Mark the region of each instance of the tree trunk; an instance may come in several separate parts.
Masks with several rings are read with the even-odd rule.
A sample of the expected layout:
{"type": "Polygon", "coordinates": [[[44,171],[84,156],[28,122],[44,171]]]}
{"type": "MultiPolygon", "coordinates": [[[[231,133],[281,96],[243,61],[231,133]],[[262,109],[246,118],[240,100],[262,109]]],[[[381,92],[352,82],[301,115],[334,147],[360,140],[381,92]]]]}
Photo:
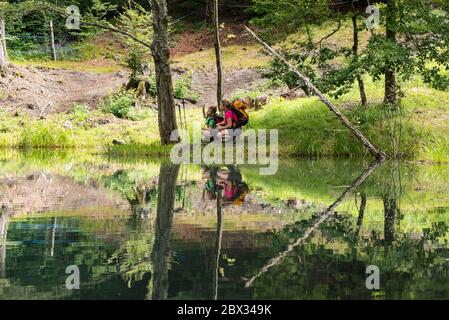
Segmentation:
{"type": "MultiPolygon", "coordinates": [[[[354,43],[353,48],[353,52],[354,58],[358,60],[359,35],[358,25],[357,20],[358,15],[355,11],[353,17],[352,15],[353,29],[353,39],[354,43]]],[[[361,75],[357,73],[357,78],[359,89],[361,101],[361,105],[364,107],[368,106],[367,105],[367,97],[366,95],[364,83],[361,75]]]]}
{"type": "MultiPolygon", "coordinates": [[[[396,71],[394,66],[389,66],[385,72],[385,91],[384,104],[394,104],[397,102],[396,85],[396,71]]],[[[394,24],[395,22],[395,0],[388,0],[387,4],[386,13],[387,14],[386,21],[386,38],[393,43],[397,43],[395,28],[394,24]]]]}
{"type": "Polygon", "coordinates": [[[0,76],[2,76],[6,75],[7,71],[8,63],[8,57],[6,45],[6,35],[5,26],[4,13],[0,11],[0,76]]]}
{"type": "Polygon", "coordinates": [[[153,16],[153,30],[154,28],[153,42],[151,46],[152,54],[154,59],[156,74],[158,109],[158,113],[160,137],[162,145],[166,145],[171,143],[170,138],[172,132],[177,129],[175,102],[174,99],[172,78],[170,64],[169,60],[170,54],[168,43],[168,17],[166,0],[151,0],[153,16]]]}
{"type": "Polygon", "coordinates": [[[50,43],[51,57],[53,61],[55,61],[57,60],[56,51],[54,33],[53,22],[51,19],[49,22],[49,29],[50,43]]]}
{"type": "Polygon", "coordinates": [[[288,66],[290,70],[296,74],[299,78],[303,80],[305,84],[309,87],[312,92],[317,95],[324,104],[337,116],[344,126],[346,126],[352,133],[371,153],[376,159],[384,160],[386,157],[385,153],[381,150],[377,149],[363,134],[360,130],[356,128],[338,108],[327,98],[324,95],[316,86],[311,83],[310,79],[297,69],[282,55],[276,51],[267,44],[260,39],[251,29],[245,26],[246,30],[259,42],[263,45],[267,52],[274,56],[288,66]]]}
{"type": "Polygon", "coordinates": [[[214,2],[213,9],[214,7],[214,20],[215,42],[216,63],[217,67],[217,106],[220,107],[223,95],[223,89],[222,60],[222,56],[220,38],[219,12],[218,0],[213,0],[214,2]]]}
{"type": "Polygon", "coordinates": [[[167,299],[168,291],[168,273],[170,253],[170,243],[176,191],[176,184],[179,172],[179,166],[175,166],[162,164],[160,170],[158,186],[158,198],[157,213],[155,231],[155,241],[152,254],[153,272],[152,277],[153,285],[152,300],[163,300],[167,299]]]}

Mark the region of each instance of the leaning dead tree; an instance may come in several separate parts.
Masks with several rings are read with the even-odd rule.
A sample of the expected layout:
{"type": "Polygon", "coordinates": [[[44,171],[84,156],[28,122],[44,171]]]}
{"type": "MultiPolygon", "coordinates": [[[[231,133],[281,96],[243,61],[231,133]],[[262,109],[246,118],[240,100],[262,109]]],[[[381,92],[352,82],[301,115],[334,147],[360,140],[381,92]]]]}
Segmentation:
{"type": "Polygon", "coordinates": [[[318,96],[321,101],[337,116],[344,126],[346,126],[352,133],[370,152],[376,159],[385,159],[386,157],[385,153],[381,150],[374,146],[364,135],[360,130],[356,128],[338,108],[327,98],[324,95],[310,80],[310,79],[296,68],[281,54],[275,50],[257,36],[251,29],[244,25],[245,28],[259,43],[263,45],[267,52],[274,56],[287,65],[289,69],[297,75],[314,94],[318,96]]]}
{"type": "Polygon", "coordinates": [[[220,39],[220,35],[219,14],[219,9],[218,0],[213,0],[214,23],[215,43],[216,62],[217,68],[217,106],[221,105],[223,94],[223,88],[222,59],[222,55],[220,39]]]}
{"type": "Polygon", "coordinates": [[[314,231],[318,229],[320,225],[330,218],[333,214],[335,210],[347,196],[349,194],[353,193],[383,162],[380,160],[378,160],[373,163],[350,185],[336,200],[336,201],[318,215],[318,219],[314,222],[312,226],[307,229],[304,233],[302,237],[298,238],[294,243],[289,245],[287,249],[281,253],[276,257],[270,260],[266,265],[261,268],[259,272],[245,283],[245,287],[251,287],[254,281],[273,267],[280,264],[283,260],[286,257],[297,247],[300,245],[312,235],[314,231]]]}

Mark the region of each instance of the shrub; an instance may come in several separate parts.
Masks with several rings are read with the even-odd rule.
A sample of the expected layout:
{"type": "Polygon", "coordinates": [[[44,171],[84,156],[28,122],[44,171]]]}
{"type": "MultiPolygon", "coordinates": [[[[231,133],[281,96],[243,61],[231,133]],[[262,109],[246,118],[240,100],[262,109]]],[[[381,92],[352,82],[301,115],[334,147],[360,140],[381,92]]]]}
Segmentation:
{"type": "Polygon", "coordinates": [[[86,121],[88,118],[90,113],[90,109],[89,106],[77,103],[73,105],[73,108],[71,112],[73,120],[75,120],[79,122],[86,121]]]}
{"type": "Polygon", "coordinates": [[[177,99],[186,99],[190,100],[195,103],[199,100],[199,95],[196,93],[192,92],[191,88],[192,84],[192,76],[191,74],[187,74],[176,81],[174,85],[174,97],[177,99]]]}
{"type": "Polygon", "coordinates": [[[134,107],[135,101],[134,91],[121,90],[115,94],[109,96],[104,100],[102,102],[100,106],[101,111],[106,113],[110,113],[119,118],[128,118],[130,113],[134,107]]]}

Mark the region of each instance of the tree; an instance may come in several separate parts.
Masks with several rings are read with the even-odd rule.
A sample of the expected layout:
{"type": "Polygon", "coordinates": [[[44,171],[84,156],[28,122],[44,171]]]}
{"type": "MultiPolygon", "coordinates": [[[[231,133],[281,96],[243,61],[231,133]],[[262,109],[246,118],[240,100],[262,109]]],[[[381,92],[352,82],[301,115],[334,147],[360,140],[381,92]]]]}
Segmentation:
{"type": "MultiPolygon", "coordinates": [[[[283,1],[279,2],[272,0],[255,0],[255,10],[260,16],[252,21],[269,29],[281,27],[287,35],[292,32],[304,31],[304,35],[308,37],[304,40],[297,41],[293,47],[283,50],[284,55],[313,81],[321,91],[337,97],[349,91],[357,80],[360,96],[361,105],[365,107],[368,103],[362,76],[365,71],[362,67],[359,60],[359,34],[362,29],[359,25],[358,21],[361,15],[359,9],[356,5],[359,1],[351,0],[351,10],[337,11],[337,7],[330,4],[339,5],[334,1],[322,0],[318,1],[298,0],[294,1],[294,6],[287,4],[283,1]],[[335,36],[349,19],[352,20],[353,36],[353,44],[352,48],[339,47],[325,42],[335,36]],[[331,31],[320,38],[316,39],[313,28],[325,22],[335,22],[336,26],[331,31]]],[[[310,95],[309,89],[300,78],[288,70],[284,64],[275,59],[271,64],[271,70],[266,75],[271,78],[277,79],[286,83],[290,89],[301,88],[306,94],[310,95]]]]}
{"type": "MultiPolygon", "coordinates": [[[[91,12],[85,15],[80,21],[81,26],[103,28],[126,37],[151,50],[154,61],[156,73],[156,80],[158,107],[158,119],[161,144],[166,145],[172,143],[170,140],[171,133],[177,129],[175,106],[173,91],[173,87],[170,64],[169,60],[170,56],[168,41],[168,16],[166,0],[152,0],[151,4],[153,19],[153,38],[151,43],[146,39],[142,39],[139,34],[134,34],[126,29],[124,30],[119,26],[117,27],[108,22],[103,20],[104,16],[99,17],[91,12]]],[[[68,15],[63,8],[41,1],[26,1],[36,10],[50,10],[63,16],[68,18],[68,15]]],[[[103,11],[108,11],[109,4],[96,0],[98,10],[103,11]]]]}
{"type": "MultiPolygon", "coordinates": [[[[359,56],[359,31],[358,20],[359,14],[355,6],[355,2],[359,0],[351,0],[352,10],[352,17],[351,17],[353,28],[353,57],[357,63],[359,56]]],[[[365,88],[364,82],[361,74],[357,73],[356,77],[358,82],[361,104],[364,107],[366,107],[368,103],[365,88]]]]}
{"type": "Polygon", "coordinates": [[[219,9],[218,0],[213,0],[214,16],[214,23],[215,45],[216,60],[217,70],[217,106],[221,105],[223,94],[223,86],[222,81],[223,83],[222,66],[222,56],[220,40],[220,34],[219,13],[219,9]]]}
{"type": "MultiPolygon", "coordinates": [[[[396,103],[396,72],[394,64],[386,67],[385,74],[385,92],[384,103],[388,104],[392,104],[396,103]]],[[[397,45],[396,36],[396,31],[394,30],[395,8],[395,0],[387,0],[386,15],[386,39],[393,45],[397,45]]]]}
{"type": "Polygon", "coordinates": [[[159,126],[161,144],[165,145],[171,143],[170,138],[172,132],[177,129],[175,104],[173,92],[173,85],[170,64],[169,60],[170,54],[168,43],[168,22],[167,5],[165,0],[151,0],[153,15],[153,42],[151,46],[152,53],[154,60],[156,72],[157,91],[159,126]]]}
{"type": "Polygon", "coordinates": [[[385,0],[386,4],[377,3],[381,10],[381,23],[386,33],[374,33],[369,42],[368,47],[364,54],[363,65],[375,80],[380,80],[381,76],[385,76],[385,86],[384,103],[396,106],[401,95],[399,81],[406,81],[415,75],[420,75],[424,82],[437,89],[444,90],[449,89],[449,75],[444,73],[449,67],[449,26],[447,22],[449,18],[449,5],[447,0],[385,0]]]}
{"type": "MultiPolygon", "coordinates": [[[[380,29],[372,31],[367,46],[361,52],[359,44],[359,34],[364,26],[359,26],[357,18],[362,14],[356,4],[365,9],[368,1],[352,1],[352,10],[344,14],[339,14],[337,10],[339,3],[335,1],[283,0],[254,0],[254,11],[258,16],[252,21],[270,30],[279,28],[277,35],[302,30],[307,36],[308,40],[297,43],[297,47],[288,49],[284,54],[290,60],[315,83],[320,90],[337,97],[351,89],[357,80],[362,105],[366,105],[366,95],[362,78],[362,74],[368,74],[376,81],[385,80],[384,104],[395,105],[401,96],[400,81],[408,81],[413,75],[420,75],[425,82],[436,89],[445,90],[449,88],[449,47],[449,4],[447,0],[384,0],[372,1],[380,10],[380,29]],[[353,30],[353,48],[336,48],[324,45],[322,41],[333,37],[339,29],[339,20],[346,21],[349,16],[352,20],[353,30]],[[319,41],[314,40],[312,26],[331,20],[337,21],[337,28],[319,41]],[[335,63],[336,57],[343,57],[344,63],[335,63]]],[[[302,86],[300,79],[275,60],[269,76],[281,79],[292,87],[302,86]]]]}
{"type": "Polygon", "coordinates": [[[5,20],[5,10],[7,3],[1,1],[0,6],[0,77],[6,75],[8,66],[8,59],[6,43],[5,20]]]}

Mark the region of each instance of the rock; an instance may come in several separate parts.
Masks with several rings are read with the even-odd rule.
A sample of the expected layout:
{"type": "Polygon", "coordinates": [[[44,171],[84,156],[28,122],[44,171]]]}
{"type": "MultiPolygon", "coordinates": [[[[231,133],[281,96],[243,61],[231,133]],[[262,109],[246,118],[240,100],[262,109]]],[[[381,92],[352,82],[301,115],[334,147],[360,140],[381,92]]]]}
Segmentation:
{"type": "Polygon", "coordinates": [[[126,73],[124,71],[120,71],[116,73],[116,76],[120,78],[125,78],[126,77],[126,73]]]}
{"type": "Polygon", "coordinates": [[[98,120],[98,124],[102,125],[109,124],[111,121],[108,119],[102,118],[104,119],[100,119],[98,120]]]}
{"type": "Polygon", "coordinates": [[[112,140],[113,145],[122,145],[126,144],[122,141],[114,139],[113,142],[112,140]]]}
{"type": "Polygon", "coordinates": [[[71,130],[73,129],[73,126],[71,122],[67,120],[63,125],[64,128],[71,130]]]}
{"type": "Polygon", "coordinates": [[[270,100],[270,97],[265,95],[266,96],[261,96],[256,98],[255,107],[257,109],[268,104],[270,100]]]}
{"type": "Polygon", "coordinates": [[[303,90],[293,89],[293,90],[289,90],[288,92],[281,94],[281,97],[286,99],[290,100],[302,97],[305,97],[306,95],[303,90]]]}

